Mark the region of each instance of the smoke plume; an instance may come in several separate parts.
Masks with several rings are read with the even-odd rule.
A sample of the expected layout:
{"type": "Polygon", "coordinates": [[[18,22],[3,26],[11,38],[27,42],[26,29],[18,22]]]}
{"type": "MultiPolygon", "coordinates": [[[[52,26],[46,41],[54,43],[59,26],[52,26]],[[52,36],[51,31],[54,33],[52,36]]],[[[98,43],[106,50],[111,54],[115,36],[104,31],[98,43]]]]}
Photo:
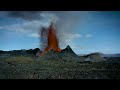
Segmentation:
{"type": "MultiPolygon", "coordinates": [[[[8,17],[16,18],[31,22],[36,21],[40,22],[40,30],[44,29],[46,28],[42,28],[44,27],[48,28],[46,27],[50,26],[50,23],[53,22],[55,23],[57,30],[57,34],[56,34],[58,38],[61,45],[64,46],[68,44],[64,38],[64,37],[68,37],[68,38],[70,37],[66,35],[69,34],[73,32],[74,30],[75,25],[76,25],[79,20],[79,16],[78,18],[79,14],[80,16],[79,12],[75,11],[7,11],[9,12],[5,12],[8,17]],[[41,24],[42,23],[44,24],[41,24]]],[[[42,44],[46,42],[43,39],[40,44],[42,45],[42,44]]],[[[48,32],[45,30],[43,34],[45,34],[48,32]]],[[[43,50],[46,47],[42,47],[43,50]]],[[[35,31],[34,29],[33,32],[35,31]]],[[[46,46],[45,44],[44,46],[46,46]]]]}

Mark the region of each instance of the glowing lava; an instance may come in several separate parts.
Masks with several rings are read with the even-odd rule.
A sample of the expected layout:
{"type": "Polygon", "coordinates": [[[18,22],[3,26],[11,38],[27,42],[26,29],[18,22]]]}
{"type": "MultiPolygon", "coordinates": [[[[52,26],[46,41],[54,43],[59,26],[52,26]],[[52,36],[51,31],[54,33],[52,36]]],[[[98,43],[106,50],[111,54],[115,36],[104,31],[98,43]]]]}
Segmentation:
{"type": "Polygon", "coordinates": [[[48,29],[47,38],[47,47],[45,49],[40,55],[43,55],[47,52],[52,49],[53,50],[57,52],[61,52],[61,49],[59,47],[58,40],[56,34],[56,30],[52,22],[48,29]]]}

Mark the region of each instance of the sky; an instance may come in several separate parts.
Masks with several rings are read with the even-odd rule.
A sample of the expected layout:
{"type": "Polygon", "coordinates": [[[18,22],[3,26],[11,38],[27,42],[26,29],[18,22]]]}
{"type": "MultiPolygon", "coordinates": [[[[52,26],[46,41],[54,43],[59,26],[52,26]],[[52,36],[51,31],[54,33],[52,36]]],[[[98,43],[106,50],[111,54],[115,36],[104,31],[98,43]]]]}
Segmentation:
{"type": "Polygon", "coordinates": [[[13,50],[30,49],[41,48],[40,37],[39,32],[41,27],[43,26],[48,27],[51,21],[55,23],[57,30],[57,34],[59,38],[59,45],[61,49],[64,49],[67,45],[71,45],[70,46],[76,54],[87,54],[91,53],[98,52],[106,54],[113,54],[120,53],[120,47],[119,49],[120,43],[120,11],[0,11],[0,50],[9,51],[9,50],[13,50]]]}

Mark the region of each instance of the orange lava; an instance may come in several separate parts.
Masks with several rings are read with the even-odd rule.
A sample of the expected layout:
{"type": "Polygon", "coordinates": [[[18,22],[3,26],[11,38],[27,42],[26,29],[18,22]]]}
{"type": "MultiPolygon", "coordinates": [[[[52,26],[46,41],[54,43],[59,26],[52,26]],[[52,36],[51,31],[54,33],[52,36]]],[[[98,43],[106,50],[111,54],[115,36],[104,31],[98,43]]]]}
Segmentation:
{"type": "Polygon", "coordinates": [[[48,29],[47,41],[48,39],[47,44],[47,46],[43,52],[42,51],[41,57],[43,55],[47,52],[52,49],[53,50],[57,52],[61,52],[61,49],[59,47],[58,40],[56,34],[56,30],[53,24],[51,23],[50,27],[48,29]]]}

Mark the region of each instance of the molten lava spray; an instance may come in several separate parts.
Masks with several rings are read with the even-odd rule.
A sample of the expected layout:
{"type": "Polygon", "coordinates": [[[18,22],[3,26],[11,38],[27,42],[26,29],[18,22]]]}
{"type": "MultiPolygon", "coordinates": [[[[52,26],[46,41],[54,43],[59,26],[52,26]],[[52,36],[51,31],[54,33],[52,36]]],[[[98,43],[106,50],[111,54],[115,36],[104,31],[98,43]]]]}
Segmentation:
{"type": "Polygon", "coordinates": [[[61,49],[59,48],[59,44],[56,32],[55,26],[54,26],[52,22],[51,24],[47,30],[44,28],[43,28],[41,32],[41,36],[43,37],[47,36],[47,45],[45,49],[40,55],[43,55],[47,52],[52,49],[53,50],[57,52],[61,52],[61,49]]]}

